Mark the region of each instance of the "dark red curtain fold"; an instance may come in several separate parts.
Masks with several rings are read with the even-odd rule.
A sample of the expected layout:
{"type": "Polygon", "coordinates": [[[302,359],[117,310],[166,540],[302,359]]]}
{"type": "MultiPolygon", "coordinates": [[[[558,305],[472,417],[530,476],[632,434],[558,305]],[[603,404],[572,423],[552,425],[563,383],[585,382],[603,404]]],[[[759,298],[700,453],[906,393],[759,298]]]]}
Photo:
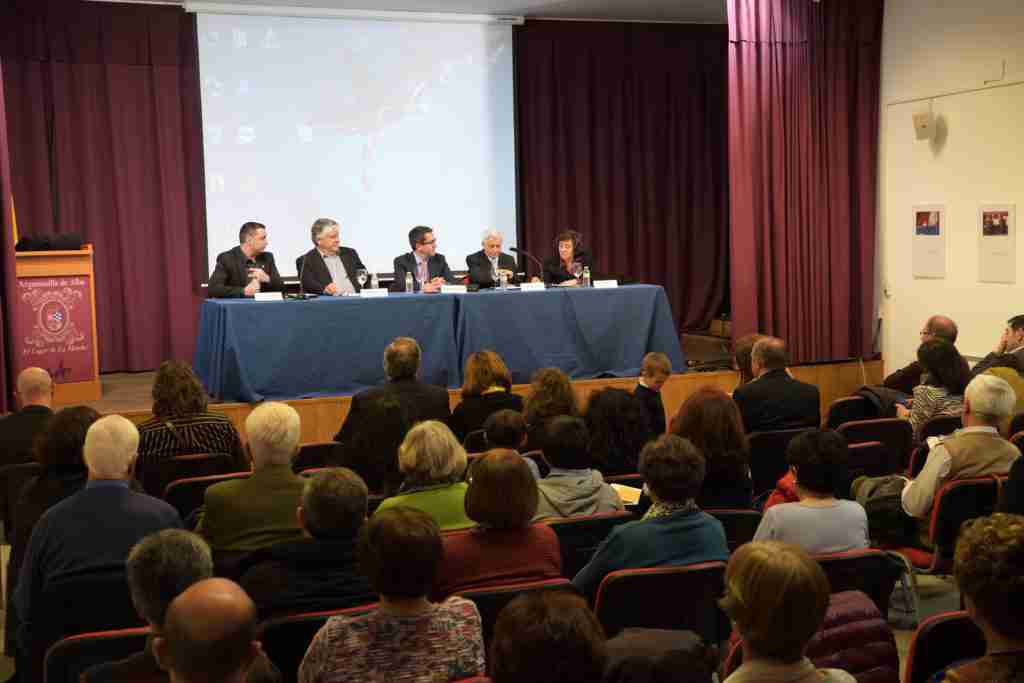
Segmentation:
{"type": "Polygon", "coordinates": [[[820,361],[870,354],[874,324],[874,287],[882,0],[815,3],[810,0],[729,0],[729,155],[733,324],[736,335],[759,331],[785,337],[796,361],[820,361]]]}
{"type": "Polygon", "coordinates": [[[553,239],[560,230],[575,229],[584,234],[587,248],[594,252],[597,272],[628,276],[665,286],[680,328],[704,328],[722,306],[728,288],[728,199],[726,106],[726,27],[710,26],[537,21],[516,28],[517,124],[521,202],[520,220],[523,247],[541,257],[554,253],[553,239]]]}
{"type": "Polygon", "coordinates": [[[11,346],[7,339],[14,339],[15,330],[8,328],[13,319],[8,313],[7,303],[15,290],[14,231],[12,204],[13,197],[11,168],[9,162],[9,141],[7,133],[4,91],[4,65],[0,61],[0,287],[5,294],[0,299],[0,358],[0,413],[14,409],[13,394],[15,388],[13,372],[13,359],[7,354],[11,346]]]}
{"type": "Polygon", "coordinates": [[[179,8],[66,1],[14,4],[0,8],[0,57],[3,61],[14,197],[22,236],[79,231],[95,248],[97,323],[101,372],[151,370],[166,358],[191,359],[195,341],[199,285],[205,275],[204,250],[205,239],[198,73],[194,17],[179,8]]]}

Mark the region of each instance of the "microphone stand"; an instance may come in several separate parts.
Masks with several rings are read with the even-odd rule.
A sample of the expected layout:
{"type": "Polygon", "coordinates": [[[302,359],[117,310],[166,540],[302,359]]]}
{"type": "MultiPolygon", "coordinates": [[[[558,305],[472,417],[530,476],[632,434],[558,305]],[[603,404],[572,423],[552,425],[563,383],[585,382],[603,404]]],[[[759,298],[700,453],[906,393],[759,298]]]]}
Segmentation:
{"type": "Polygon", "coordinates": [[[299,293],[290,297],[296,300],[305,300],[311,298],[317,295],[309,295],[304,292],[303,274],[308,255],[308,252],[303,254],[300,265],[299,274],[299,293]]]}
{"type": "Polygon", "coordinates": [[[536,257],[529,252],[525,250],[515,247],[510,247],[511,251],[517,254],[521,254],[525,256],[530,259],[538,266],[539,270],[538,276],[542,276],[544,269],[543,263],[536,257]]]}

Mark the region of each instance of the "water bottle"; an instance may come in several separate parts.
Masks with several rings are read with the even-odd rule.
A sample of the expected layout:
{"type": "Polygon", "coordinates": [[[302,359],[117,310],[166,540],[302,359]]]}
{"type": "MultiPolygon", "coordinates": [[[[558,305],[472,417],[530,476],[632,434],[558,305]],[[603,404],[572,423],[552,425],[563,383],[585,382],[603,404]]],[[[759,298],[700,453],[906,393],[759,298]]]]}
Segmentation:
{"type": "Polygon", "coordinates": [[[585,288],[591,287],[591,273],[589,267],[584,267],[581,286],[585,288]]]}
{"type": "Polygon", "coordinates": [[[413,286],[413,276],[411,272],[407,272],[405,276],[405,293],[411,293],[414,291],[413,286]]]}
{"type": "Polygon", "coordinates": [[[508,274],[504,271],[500,271],[499,276],[499,288],[502,290],[506,290],[508,287],[508,274]]]}
{"type": "Polygon", "coordinates": [[[379,288],[379,281],[378,276],[375,272],[371,274],[370,284],[370,288],[375,290],[379,288]]]}

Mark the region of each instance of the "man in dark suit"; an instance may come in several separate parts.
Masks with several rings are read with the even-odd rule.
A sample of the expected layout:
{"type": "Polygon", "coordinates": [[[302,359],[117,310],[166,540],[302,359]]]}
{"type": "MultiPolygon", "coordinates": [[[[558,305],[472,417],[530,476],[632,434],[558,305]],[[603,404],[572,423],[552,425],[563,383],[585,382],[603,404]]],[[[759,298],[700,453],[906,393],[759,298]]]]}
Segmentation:
{"type": "Polygon", "coordinates": [[[409,233],[408,238],[412,251],[395,258],[393,264],[395,278],[391,291],[401,292],[405,291],[405,281],[407,272],[412,274],[414,291],[431,292],[440,291],[441,285],[454,283],[455,279],[450,270],[444,256],[436,253],[436,240],[432,228],[424,226],[416,226],[409,233]]]}
{"type": "Polygon", "coordinates": [[[785,342],[781,338],[767,337],[755,343],[751,357],[754,380],[736,389],[732,396],[740,410],[746,433],[819,426],[820,422],[820,400],[818,387],[794,379],[787,373],[788,354],[785,342]]]}
{"type": "Polygon", "coordinates": [[[357,270],[367,270],[355,250],[340,245],[340,225],[330,218],[319,218],[313,224],[311,230],[311,238],[316,247],[296,260],[296,267],[301,276],[303,290],[308,293],[335,295],[360,292],[361,288],[357,278],[357,270]]]}
{"type": "Polygon", "coordinates": [[[386,384],[366,390],[353,396],[349,412],[334,440],[343,443],[349,440],[361,424],[366,406],[383,397],[394,398],[400,403],[410,424],[427,420],[437,420],[446,421],[450,416],[450,404],[447,389],[419,382],[416,377],[420,364],[421,350],[416,340],[408,337],[400,337],[393,340],[384,351],[384,367],[388,380],[386,384]]]}
{"type": "Polygon", "coordinates": [[[276,267],[273,254],[265,250],[268,242],[266,226],[256,222],[246,222],[241,228],[239,234],[240,245],[218,255],[216,266],[209,280],[208,287],[208,297],[213,298],[237,298],[254,296],[258,291],[282,291],[284,287],[283,281],[276,267]]]}
{"type": "Polygon", "coordinates": [[[16,389],[20,410],[0,419],[0,466],[31,462],[33,458],[33,448],[35,437],[44,431],[53,415],[52,407],[53,387],[51,377],[47,371],[36,367],[31,367],[23,370],[18,376],[16,389]]]}
{"type": "Polygon", "coordinates": [[[1024,371],[1024,315],[1016,315],[1008,320],[1005,327],[995,348],[975,365],[971,371],[971,378],[975,377],[994,367],[1014,367],[1020,372],[1024,371]]]}
{"type": "Polygon", "coordinates": [[[483,249],[466,257],[469,277],[469,282],[478,285],[482,288],[488,288],[496,286],[499,281],[499,275],[503,273],[507,276],[509,284],[515,284],[517,262],[512,256],[502,253],[503,234],[495,229],[488,229],[482,235],[482,245],[483,249]]]}

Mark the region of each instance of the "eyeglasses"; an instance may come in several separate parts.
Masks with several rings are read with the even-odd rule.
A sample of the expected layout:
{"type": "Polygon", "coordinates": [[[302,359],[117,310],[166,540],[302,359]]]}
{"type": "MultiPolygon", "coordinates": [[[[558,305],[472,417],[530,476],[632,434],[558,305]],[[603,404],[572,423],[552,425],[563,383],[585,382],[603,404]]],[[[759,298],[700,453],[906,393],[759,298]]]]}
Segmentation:
{"type": "Polygon", "coordinates": [[[438,241],[435,239],[434,239],[427,241],[425,240],[420,242],[419,244],[427,246],[431,245],[436,243],[438,241]]]}

